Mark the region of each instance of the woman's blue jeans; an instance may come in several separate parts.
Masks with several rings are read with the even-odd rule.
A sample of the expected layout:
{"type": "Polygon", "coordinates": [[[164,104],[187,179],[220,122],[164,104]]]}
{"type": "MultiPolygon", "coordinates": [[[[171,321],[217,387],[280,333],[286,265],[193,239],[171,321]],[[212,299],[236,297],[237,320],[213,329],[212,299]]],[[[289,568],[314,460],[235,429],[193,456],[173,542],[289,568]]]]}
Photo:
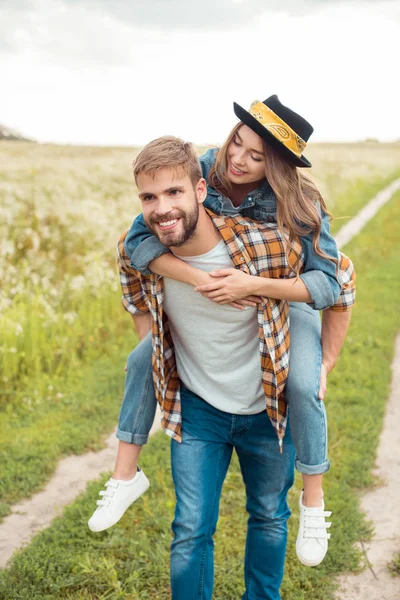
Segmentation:
{"type": "Polygon", "coordinates": [[[294,477],[294,451],[289,429],[286,434],[283,451],[280,455],[275,432],[265,411],[255,415],[235,415],[218,410],[182,385],[182,443],[171,440],[171,454],[172,472],[176,496],[175,516],[172,525],[174,537],[171,547],[171,587],[173,600],[208,600],[212,598],[214,573],[213,538],[217,524],[221,491],[234,448],[237,453],[246,490],[246,509],[249,514],[245,555],[245,591],[242,600],[280,600],[279,590],[283,576],[287,537],[287,522],[290,512],[286,499],[294,477]]]}
{"type": "MultiPolygon", "coordinates": [[[[285,390],[285,397],[289,405],[289,416],[290,428],[296,455],[295,467],[299,472],[310,475],[326,473],[330,466],[327,455],[327,422],[324,403],[318,399],[322,355],[320,333],[321,329],[319,313],[303,303],[290,303],[290,335],[291,339],[289,375],[285,390]]],[[[151,333],[132,351],[128,359],[124,398],[121,408],[117,436],[121,441],[141,445],[147,442],[150,429],[154,419],[156,403],[153,387],[151,357],[151,333]]]]}

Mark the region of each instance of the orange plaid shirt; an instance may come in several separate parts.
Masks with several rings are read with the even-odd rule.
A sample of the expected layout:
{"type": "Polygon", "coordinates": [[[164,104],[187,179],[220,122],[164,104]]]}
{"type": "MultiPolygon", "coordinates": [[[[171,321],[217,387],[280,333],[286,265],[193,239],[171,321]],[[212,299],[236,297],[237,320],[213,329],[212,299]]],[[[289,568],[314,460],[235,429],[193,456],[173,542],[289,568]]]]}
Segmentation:
{"type": "MultiPolygon", "coordinates": [[[[174,349],[167,317],[163,310],[163,278],[157,274],[143,275],[132,267],[124,246],[126,231],[120,238],[117,248],[123,306],[132,315],[151,312],[153,348],[152,361],[155,392],[162,411],[162,423],[165,433],[181,442],[181,422],[180,381],[176,366],[174,349]]],[[[293,278],[295,274],[292,269],[299,260],[301,273],[305,261],[301,245],[298,241],[285,254],[285,239],[275,223],[263,223],[238,216],[218,216],[206,210],[224,240],[234,267],[254,276],[277,278],[293,278]]],[[[263,298],[257,309],[260,349],[261,371],[268,415],[279,439],[284,437],[287,421],[287,406],[283,393],[288,376],[290,345],[289,322],[289,305],[287,301],[263,298]]],[[[353,265],[349,258],[340,253],[340,275],[342,283],[342,291],[337,303],[329,310],[346,311],[351,309],[355,301],[355,273],[353,265]]]]}

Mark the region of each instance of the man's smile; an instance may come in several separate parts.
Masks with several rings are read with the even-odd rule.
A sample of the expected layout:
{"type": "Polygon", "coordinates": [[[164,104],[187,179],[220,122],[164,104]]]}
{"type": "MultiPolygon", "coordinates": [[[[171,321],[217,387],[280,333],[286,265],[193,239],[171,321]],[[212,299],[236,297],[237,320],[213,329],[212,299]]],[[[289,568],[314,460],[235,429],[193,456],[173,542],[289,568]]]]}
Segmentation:
{"type": "Polygon", "coordinates": [[[181,218],[174,218],[176,219],[171,219],[167,221],[159,221],[155,223],[162,231],[170,230],[173,229],[180,219],[181,218]]]}

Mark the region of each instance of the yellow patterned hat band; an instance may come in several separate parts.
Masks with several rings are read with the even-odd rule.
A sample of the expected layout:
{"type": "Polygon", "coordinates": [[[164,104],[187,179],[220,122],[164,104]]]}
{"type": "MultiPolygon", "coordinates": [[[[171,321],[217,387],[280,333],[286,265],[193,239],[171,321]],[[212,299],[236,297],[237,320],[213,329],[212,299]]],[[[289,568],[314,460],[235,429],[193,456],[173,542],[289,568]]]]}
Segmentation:
{"type": "Polygon", "coordinates": [[[290,151],[300,158],[307,144],[297,133],[274,112],[262,102],[258,101],[254,101],[251,105],[249,112],[259,122],[280,142],[290,151]]]}

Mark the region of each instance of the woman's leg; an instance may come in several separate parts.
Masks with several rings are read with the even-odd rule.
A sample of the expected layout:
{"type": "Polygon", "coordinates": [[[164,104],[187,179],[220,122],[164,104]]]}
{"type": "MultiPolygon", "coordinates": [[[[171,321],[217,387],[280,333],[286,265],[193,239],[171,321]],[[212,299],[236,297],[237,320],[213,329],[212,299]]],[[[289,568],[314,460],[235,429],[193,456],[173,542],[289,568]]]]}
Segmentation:
{"type": "Polygon", "coordinates": [[[154,420],[157,401],[155,397],[152,374],[152,364],[151,360],[152,350],[151,331],[128,356],[124,396],[120,412],[119,422],[116,435],[119,440],[117,455],[113,478],[124,480],[131,479],[137,471],[138,460],[142,445],[147,443],[150,430],[154,420]]]}
{"type": "Polygon", "coordinates": [[[88,523],[90,529],[97,532],[109,528],[120,520],[127,508],[143,494],[149,488],[149,483],[143,472],[137,466],[139,454],[143,444],[147,443],[150,431],[154,418],[156,406],[156,400],[153,387],[151,355],[152,354],[151,335],[149,333],[131,353],[128,358],[124,398],[121,408],[117,434],[119,441],[116,463],[112,478],[105,485],[106,489],[100,492],[102,498],[97,502],[98,506],[88,523]]]}
{"type": "MultiPolygon", "coordinates": [[[[318,399],[322,354],[320,332],[321,327],[319,313],[302,303],[290,303],[290,362],[289,375],[285,393],[289,406],[289,418],[292,437],[296,453],[295,465],[297,470],[302,473],[304,489],[301,498],[301,517],[305,509],[309,510],[309,517],[319,517],[324,506],[322,485],[323,475],[331,467],[327,455],[327,422],[324,402],[318,399]]],[[[303,561],[298,550],[299,559],[306,564],[318,564],[324,557],[327,549],[326,532],[322,521],[314,521],[323,526],[309,532],[301,532],[308,540],[308,534],[318,533],[319,538],[311,538],[303,546],[305,557],[303,561]]]]}

